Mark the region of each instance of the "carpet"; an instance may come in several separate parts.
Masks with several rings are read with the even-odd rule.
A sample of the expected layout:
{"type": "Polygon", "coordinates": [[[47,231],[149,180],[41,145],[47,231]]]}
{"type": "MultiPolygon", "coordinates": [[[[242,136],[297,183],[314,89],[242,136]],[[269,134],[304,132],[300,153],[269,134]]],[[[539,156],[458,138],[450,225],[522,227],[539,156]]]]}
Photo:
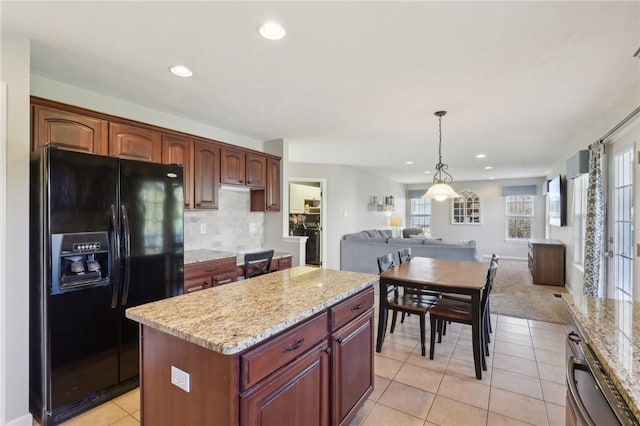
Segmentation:
{"type": "Polygon", "coordinates": [[[516,317],[563,324],[566,323],[566,304],[562,298],[555,295],[567,293],[565,287],[533,284],[531,275],[528,270],[526,261],[520,261],[501,259],[494,280],[494,284],[490,298],[490,306],[492,314],[501,314],[516,317]]]}

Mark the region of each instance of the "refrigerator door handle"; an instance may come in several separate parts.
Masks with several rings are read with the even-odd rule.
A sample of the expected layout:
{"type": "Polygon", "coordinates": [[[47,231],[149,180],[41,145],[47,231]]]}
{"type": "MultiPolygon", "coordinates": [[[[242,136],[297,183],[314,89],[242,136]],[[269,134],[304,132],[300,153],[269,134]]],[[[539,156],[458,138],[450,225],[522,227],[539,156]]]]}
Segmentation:
{"type": "Polygon", "coordinates": [[[119,288],[119,281],[120,273],[119,269],[120,263],[120,242],[117,218],[116,205],[111,205],[111,220],[113,236],[111,251],[110,255],[112,256],[111,272],[112,292],[111,308],[114,309],[117,307],[119,288]]]}
{"type": "Polygon", "coordinates": [[[130,280],[130,265],[131,261],[130,256],[130,233],[128,213],[126,206],[123,203],[121,206],[123,229],[123,239],[122,243],[123,247],[124,267],[124,278],[123,276],[124,281],[121,305],[126,305],[128,299],[128,295],[130,280]]]}

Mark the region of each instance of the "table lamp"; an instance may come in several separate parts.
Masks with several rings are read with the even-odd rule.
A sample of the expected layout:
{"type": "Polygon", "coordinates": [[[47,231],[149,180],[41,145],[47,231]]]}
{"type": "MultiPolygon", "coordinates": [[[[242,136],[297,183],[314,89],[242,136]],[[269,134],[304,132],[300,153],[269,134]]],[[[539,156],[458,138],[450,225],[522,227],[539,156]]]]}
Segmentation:
{"type": "Polygon", "coordinates": [[[392,216],[390,221],[390,225],[396,228],[397,233],[398,235],[399,238],[400,236],[398,228],[402,226],[402,218],[398,216],[392,216]]]}

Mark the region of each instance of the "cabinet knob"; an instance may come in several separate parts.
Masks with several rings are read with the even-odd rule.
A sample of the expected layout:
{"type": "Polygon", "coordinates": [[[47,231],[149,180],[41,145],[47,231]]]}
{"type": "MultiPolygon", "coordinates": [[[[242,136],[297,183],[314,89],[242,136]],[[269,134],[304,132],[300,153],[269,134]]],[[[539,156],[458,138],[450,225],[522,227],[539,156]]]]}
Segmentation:
{"type": "Polygon", "coordinates": [[[332,352],[331,347],[330,349],[329,347],[325,349],[325,352],[329,355],[331,355],[332,352]]]}
{"type": "Polygon", "coordinates": [[[336,339],[336,342],[340,344],[343,342],[343,338],[341,337],[340,337],[336,339]]]}

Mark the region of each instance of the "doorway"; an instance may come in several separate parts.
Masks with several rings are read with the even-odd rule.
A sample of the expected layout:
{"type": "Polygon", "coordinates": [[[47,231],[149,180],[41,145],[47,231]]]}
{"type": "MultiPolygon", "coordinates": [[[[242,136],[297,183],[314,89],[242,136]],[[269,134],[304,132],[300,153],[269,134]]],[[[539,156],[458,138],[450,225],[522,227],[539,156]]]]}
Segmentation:
{"type": "Polygon", "coordinates": [[[289,227],[289,236],[306,236],[307,240],[305,249],[306,259],[306,265],[321,267],[326,260],[326,213],[326,179],[320,178],[289,178],[289,203],[288,207],[289,227]]]}

